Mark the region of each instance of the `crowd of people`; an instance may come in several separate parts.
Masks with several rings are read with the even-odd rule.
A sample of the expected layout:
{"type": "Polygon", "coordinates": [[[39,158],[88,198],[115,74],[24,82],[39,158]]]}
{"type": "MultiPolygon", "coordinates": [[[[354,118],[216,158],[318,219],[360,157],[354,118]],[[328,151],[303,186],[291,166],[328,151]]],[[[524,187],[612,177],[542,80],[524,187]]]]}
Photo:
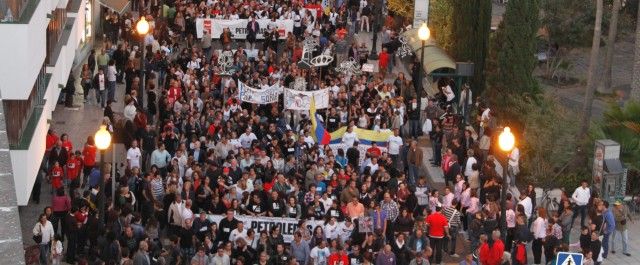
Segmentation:
{"type": "Polygon", "coordinates": [[[104,43],[92,53],[80,76],[86,104],[99,104],[104,110],[103,124],[126,149],[124,166],[96,163],[98,150],[91,135],[81,148],[52,129],[47,135],[47,153],[42,167],[53,194],[51,206],[46,208],[32,231],[39,246],[41,264],[66,262],[72,264],[213,264],[352,265],[441,264],[445,255],[460,260],[460,264],[542,264],[541,255],[550,263],[558,251],[567,250],[571,242],[596,264],[614,248],[615,234],[621,234],[623,245],[622,254],[628,255],[626,226],[632,217],[618,201],[612,209],[589,190],[586,182],[570,196],[563,196],[560,210],[552,214],[537,206],[533,185],[517,195],[507,194],[506,235],[501,233],[500,214],[501,189],[515,184],[518,173],[519,149],[511,151],[507,165],[500,165],[490,152],[496,126],[488,106],[473,97],[469,84],[460,86],[445,78],[438,81],[439,93],[430,96],[417,81],[420,67],[416,60],[408,62],[409,75],[393,70],[393,65],[404,62],[394,54],[404,25],[395,24],[393,16],[370,1],[335,0],[325,9],[316,1],[164,1],[163,9],[152,1],[132,1],[133,13],[121,15],[106,10],[103,22],[104,43]],[[330,88],[330,107],[317,111],[328,132],[347,127],[338,150],[317,143],[308,111],[285,110],[281,98],[277,103],[258,105],[238,100],[238,82],[260,89],[276,85],[308,91],[330,88]],[[335,71],[340,58],[352,57],[365,63],[370,52],[366,43],[356,43],[352,35],[368,27],[375,9],[386,14],[380,31],[383,48],[379,55],[379,72],[356,75],[335,71]],[[203,39],[197,39],[195,19],[205,17],[228,19],[248,19],[246,40],[235,40],[227,28],[219,37],[205,31],[203,39]],[[331,66],[306,69],[298,68],[304,39],[315,38],[320,46],[316,53],[328,51],[337,58],[331,66]],[[440,190],[430,185],[426,176],[422,144],[429,140],[433,147],[433,163],[445,172],[446,187],[440,190]],[[298,219],[294,233],[285,236],[281,226],[251,227],[239,220],[241,216],[298,219]],[[255,19],[294,19],[294,30],[280,41],[277,29],[269,26],[260,42],[255,19]],[[354,128],[390,133],[387,142],[367,142],[359,140],[354,128]],[[233,51],[232,74],[224,75],[219,61],[221,50],[233,51]],[[140,13],[151,23],[151,32],[142,39],[134,30],[140,13]],[[568,239],[575,218],[580,215],[583,232],[577,244],[568,239]],[[112,104],[122,99],[125,106],[120,115],[112,104]],[[507,167],[508,183],[502,182],[500,166],[507,167]],[[527,244],[534,252],[534,261],[527,260],[527,244]],[[125,95],[117,94],[118,83],[124,84],[125,95]],[[138,71],[140,64],[145,64],[144,81],[138,71]],[[211,216],[224,216],[216,223],[211,216]],[[477,109],[477,119],[470,115],[477,109]]]}

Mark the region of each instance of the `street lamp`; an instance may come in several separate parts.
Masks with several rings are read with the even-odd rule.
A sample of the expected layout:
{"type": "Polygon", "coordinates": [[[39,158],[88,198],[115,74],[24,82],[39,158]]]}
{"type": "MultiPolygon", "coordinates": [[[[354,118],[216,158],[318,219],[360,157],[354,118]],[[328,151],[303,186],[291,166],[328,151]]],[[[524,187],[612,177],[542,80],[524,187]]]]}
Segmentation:
{"type": "Polygon", "coordinates": [[[507,155],[506,163],[503,167],[502,183],[501,198],[501,215],[500,220],[501,230],[501,234],[503,242],[505,241],[506,237],[507,226],[506,221],[506,207],[507,183],[507,178],[508,156],[510,151],[514,149],[515,143],[515,137],[511,131],[510,127],[504,127],[503,132],[499,135],[498,142],[500,149],[506,153],[507,155]]]}
{"type": "Polygon", "coordinates": [[[139,35],[142,36],[141,46],[142,50],[142,54],[140,76],[141,80],[140,81],[140,85],[138,89],[138,101],[141,108],[143,105],[143,91],[144,93],[146,75],[145,73],[146,69],[145,68],[146,54],[145,39],[150,27],[148,22],[146,20],[145,16],[141,16],[140,20],[136,23],[136,29],[139,35]]]}
{"type": "MultiPolygon", "coordinates": [[[[95,133],[94,140],[96,146],[99,151],[100,149],[100,180],[99,182],[100,192],[105,192],[104,186],[105,178],[105,161],[104,163],[105,155],[105,151],[110,147],[112,138],[110,132],[106,130],[106,125],[101,125],[99,130],[95,133]]],[[[112,195],[114,194],[115,188],[115,180],[112,179],[112,195]]],[[[100,212],[100,217],[104,219],[104,212],[100,212]]]]}
{"type": "Polygon", "coordinates": [[[426,42],[430,37],[430,31],[426,23],[424,21],[418,31],[418,37],[421,41],[422,46],[421,47],[421,53],[420,68],[422,69],[420,72],[418,80],[415,82],[414,87],[416,90],[416,97],[420,98],[419,97],[420,89],[422,88],[423,82],[424,73],[426,69],[424,67],[424,52],[426,44],[426,42]]]}

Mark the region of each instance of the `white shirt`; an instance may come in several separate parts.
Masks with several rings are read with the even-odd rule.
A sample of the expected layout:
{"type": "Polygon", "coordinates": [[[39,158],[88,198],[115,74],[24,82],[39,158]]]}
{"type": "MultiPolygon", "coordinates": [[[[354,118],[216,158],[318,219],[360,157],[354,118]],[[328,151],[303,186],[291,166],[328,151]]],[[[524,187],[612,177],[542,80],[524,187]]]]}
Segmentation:
{"type": "Polygon", "coordinates": [[[455,94],[453,93],[452,89],[448,84],[447,86],[443,88],[443,93],[445,94],[447,102],[448,101],[450,101],[454,99],[455,98],[455,94]]]}
{"type": "Polygon", "coordinates": [[[398,155],[400,151],[400,147],[403,145],[403,141],[401,137],[399,136],[397,136],[393,135],[395,136],[390,136],[388,140],[388,153],[392,155],[398,155]]]}
{"type": "Polygon", "coordinates": [[[229,240],[233,243],[235,244],[235,241],[239,238],[243,238],[246,242],[247,240],[247,231],[245,228],[241,233],[237,228],[231,231],[233,232],[230,233],[229,240]]]}
{"type": "Polygon", "coordinates": [[[586,188],[578,187],[574,192],[572,196],[573,201],[579,206],[583,206],[588,204],[590,197],[590,188],[586,188]]]}
{"type": "Polygon", "coordinates": [[[332,225],[331,223],[327,223],[325,226],[325,234],[327,239],[333,239],[337,238],[338,234],[338,223],[336,222],[332,225]]]}
{"type": "Polygon", "coordinates": [[[464,173],[465,176],[469,177],[473,173],[472,166],[472,165],[477,163],[477,160],[473,157],[469,157],[466,162],[464,173]]]}
{"type": "Polygon", "coordinates": [[[509,155],[509,159],[508,164],[513,167],[518,167],[519,163],[519,159],[520,155],[519,149],[516,147],[514,147],[514,148],[509,155]]]}
{"type": "Polygon", "coordinates": [[[135,117],[136,113],[136,108],[134,104],[129,104],[124,108],[124,112],[123,114],[126,119],[130,121],[133,121],[135,117]]]}
{"type": "Polygon", "coordinates": [[[99,74],[98,77],[98,82],[99,90],[101,91],[105,90],[106,86],[105,88],[105,75],[103,74],[99,74]]]}
{"type": "Polygon", "coordinates": [[[354,229],[354,225],[352,224],[350,227],[346,225],[346,222],[341,222],[338,226],[338,234],[340,237],[343,243],[348,239],[349,239],[354,229]]]}
{"type": "Polygon", "coordinates": [[[193,211],[190,209],[185,207],[182,211],[181,215],[182,219],[182,226],[185,227],[187,226],[185,224],[186,220],[193,220],[194,214],[193,216],[193,211]]]}
{"type": "Polygon", "coordinates": [[[136,167],[141,168],[140,157],[141,159],[141,153],[140,148],[136,147],[131,147],[127,152],[127,159],[129,162],[130,169],[136,167]]]}
{"type": "Polygon", "coordinates": [[[535,239],[541,239],[546,237],[546,234],[547,222],[544,218],[540,217],[538,217],[533,223],[531,229],[535,239]]]}
{"type": "Polygon", "coordinates": [[[52,225],[50,221],[47,220],[45,224],[43,225],[39,222],[34,226],[33,231],[33,235],[42,235],[42,239],[41,244],[46,244],[50,242],[53,239],[54,235],[54,230],[52,225]]]}
{"type": "Polygon", "coordinates": [[[313,260],[313,264],[316,265],[326,265],[327,263],[328,258],[330,254],[330,251],[328,247],[321,249],[320,248],[316,246],[310,252],[310,256],[313,260]]]}
{"type": "Polygon", "coordinates": [[[533,209],[531,198],[527,196],[526,198],[522,200],[517,204],[523,205],[525,216],[526,214],[527,220],[532,214],[532,207],[533,209]]]}
{"type": "Polygon", "coordinates": [[[354,132],[347,132],[342,136],[342,140],[343,144],[345,144],[347,148],[350,147],[352,147],[354,142],[359,140],[358,139],[357,134],[354,132]]]}
{"type": "Polygon", "coordinates": [[[253,140],[257,140],[257,138],[255,134],[253,133],[249,133],[248,135],[245,133],[243,133],[239,138],[240,144],[241,144],[243,148],[250,148],[253,140]]]}

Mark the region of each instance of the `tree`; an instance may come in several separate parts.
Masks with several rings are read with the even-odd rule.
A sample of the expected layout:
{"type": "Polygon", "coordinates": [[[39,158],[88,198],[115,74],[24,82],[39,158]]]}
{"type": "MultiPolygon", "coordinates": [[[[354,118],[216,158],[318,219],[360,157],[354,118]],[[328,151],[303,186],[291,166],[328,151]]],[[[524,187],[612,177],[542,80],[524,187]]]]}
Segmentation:
{"type": "Polygon", "coordinates": [[[548,31],[550,43],[555,43],[562,47],[568,46],[571,47],[580,47],[589,45],[593,35],[592,27],[595,20],[594,11],[594,1],[576,0],[540,0],[542,12],[541,23],[548,31]]]}
{"type": "Polygon", "coordinates": [[[484,71],[488,54],[489,43],[491,27],[491,14],[492,4],[491,0],[468,0],[466,1],[453,1],[453,9],[456,13],[453,19],[453,46],[451,52],[457,61],[470,62],[474,62],[474,75],[472,80],[472,84],[476,89],[480,91],[484,90],[485,84],[485,75],[484,71]]]}
{"type": "Polygon", "coordinates": [[[590,124],[594,95],[596,83],[596,76],[599,53],[601,37],[601,28],[603,12],[603,0],[596,0],[596,18],[594,26],[594,32],[587,76],[587,84],[585,94],[585,98],[580,126],[580,130],[578,135],[579,139],[584,139],[587,134],[590,124]]]}
{"type": "Polygon", "coordinates": [[[640,102],[640,8],[638,8],[638,18],[636,22],[635,43],[635,50],[634,61],[633,72],[630,98],[640,102]]]}
{"type": "Polygon", "coordinates": [[[607,47],[605,59],[604,64],[604,71],[602,81],[598,87],[598,92],[608,94],[612,92],[611,85],[612,87],[612,65],[613,55],[617,33],[618,27],[618,21],[621,5],[621,0],[613,0],[612,13],[609,28],[607,42],[607,47]]]}
{"type": "Polygon", "coordinates": [[[596,125],[591,135],[593,139],[611,139],[619,143],[621,147],[621,158],[626,166],[636,170],[640,170],[640,102],[634,101],[627,101],[624,107],[613,103],[604,113],[602,121],[596,125]]]}
{"type": "Polygon", "coordinates": [[[536,96],[539,92],[539,88],[535,79],[532,74],[536,64],[536,60],[534,56],[536,49],[537,32],[539,24],[538,9],[538,0],[513,0],[508,2],[503,19],[493,40],[491,52],[494,56],[489,63],[497,69],[491,74],[490,87],[491,91],[490,98],[497,101],[492,106],[502,105],[507,100],[511,97],[518,96],[536,96]]]}
{"type": "Polygon", "coordinates": [[[453,30],[453,3],[449,0],[431,0],[429,3],[429,19],[428,24],[432,39],[436,41],[436,44],[450,54],[452,53],[452,47],[454,43],[453,30]]]}

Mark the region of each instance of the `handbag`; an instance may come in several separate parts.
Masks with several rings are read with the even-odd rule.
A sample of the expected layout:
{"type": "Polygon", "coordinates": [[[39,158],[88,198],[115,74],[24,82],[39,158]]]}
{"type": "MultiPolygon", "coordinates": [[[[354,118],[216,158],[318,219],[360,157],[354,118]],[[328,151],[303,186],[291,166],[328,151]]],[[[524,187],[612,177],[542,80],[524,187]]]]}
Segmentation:
{"type": "Polygon", "coordinates": [[[42,241],[42,235],[41,224],[37,224],[39,225],[39,233],[37,235],[33,235],[33,237],[32,237],[34,241],[38,244],[40,244],[42,241]]]}

